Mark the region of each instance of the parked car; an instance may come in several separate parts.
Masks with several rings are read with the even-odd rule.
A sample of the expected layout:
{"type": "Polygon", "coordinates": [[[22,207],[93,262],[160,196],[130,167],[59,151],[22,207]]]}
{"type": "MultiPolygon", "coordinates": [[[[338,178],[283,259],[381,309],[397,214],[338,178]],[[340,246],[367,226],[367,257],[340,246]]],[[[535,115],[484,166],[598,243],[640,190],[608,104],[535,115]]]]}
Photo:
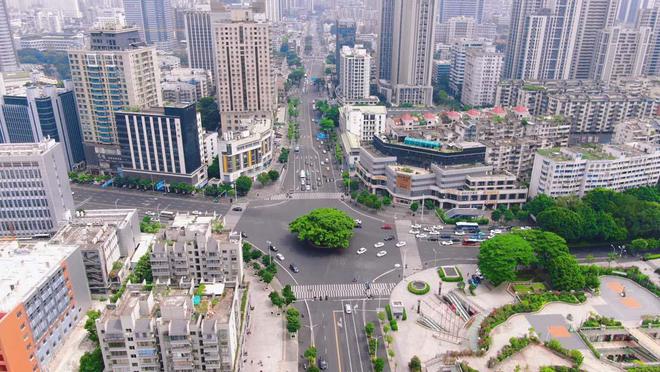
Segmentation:
{"type": "Polygon", "coordinates": [[[379,248],[384,246],[384,243],[382,242],[378,242],[374,244],[375,249],[376,248],[379,248]]]}
{"type": "Polygon", "coordinates": [[[400,247],[398,248],[405,246],[406,244],[406,242],[404,241],[398,241],[400,242],[396,243],[396,247],[400,247]]]}
{"type": "Polygon", "coordinates": [[[277,259],[281,261],[284,261],[285,259],[285,258],[281,253],[277,253],[276,256],[277,259]]]}
{"type": "Polygon", "coordinates": [[[241,236],[243,239],[247,239],[248,237],[248,236],[245,232],[241,232],[241,236]]]}
{"type": "Polygon", "coordinates": [[[411,225],[411,228],[414,229],[420,229],[421,227],[421,225],[419,224],[415,224],[411,225]]]}
{"type": "Polygon", "coordinates": [[[410,231],[409,229],[409,233],[413,235],[416,235],[420,233],[420,230],[411,229],[410,231]]]}
{"type": "Polygon", "coordinates": [[[429,236],[428,240],[431,241],[439,241],[439,237],[437,236],[431,235],[433,236],[429,236]]]}
{"type": "Polygon", "coordinates": [[[392,230],[392,226],[389,224],[385,224],[383,225],[382,225],[381,229],[388,230],[392,230]]]}
{"type": "Polygon", "coordinates": [[[377,253],[377,257],[382,257],[386,255],[387,253],[386,251],[382,250],[377,253]]]}
{"type": "Polygon", "coordinates": [[[146,215],[151,216],[155,216],[156,214],[156,213],[152,211],[149,211],[145,212],[146,215]]]}
{"type": "Polygon", "coordinates": [[[416,235],[416,238],[420,239],[425,238],[429,237],[428,236],[428,235],[424,233],[420,233],[416,235]]]}
{"type": "Polygon", "coordinates": [[[366,248],[362,247],[357,250],[357,254],[360,255],[366,252],[367,250],[366,248]]]}
{"type": "Polygon", "coordinates": [[[289,266],[291,270],[295,273],[299,273],[300,271],[299,267],[296,265],[292,263],[293,264],[289,264],[291,265],[289,266]]]}
{"type": "Polygon", "coordinates": [[[350,304],[344,304],[344,310],[346,314],[351,314],[352,312],[352,308],[350,304]]]}

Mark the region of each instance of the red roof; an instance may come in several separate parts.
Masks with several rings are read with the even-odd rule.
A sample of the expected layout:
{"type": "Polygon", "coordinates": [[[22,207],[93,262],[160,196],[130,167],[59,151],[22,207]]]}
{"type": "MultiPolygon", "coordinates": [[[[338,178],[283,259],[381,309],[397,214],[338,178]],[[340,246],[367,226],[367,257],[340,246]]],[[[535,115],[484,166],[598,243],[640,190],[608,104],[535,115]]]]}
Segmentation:
{"type": "Polygon", "coordinates": [[[401,117],[402,120],[405,121],[409,121],[413,120],[413,119],[412,115],[408,113],[404,113],[401,117]]]}
{"type": "Polygon", "coordinates": [[[528,109],[524,106],[517,106],[513,108],[514,111],[518,113],[524,113],[528,112],[528,109]]]}
{"type": "Polygon", "coordinates": [[[475,117],[480,116],[481,112],[475,109],[471,109],[467,111],[467,115],[472,116],[470,117],[475,117]]]}
{"type": "Polygon", "coordinates": [[[498,106],[491,110],[491,112],[495,114],[502,115],[506,113],[506,112],[502,107],[498,106]]]}
{"type": "Polygon", "coordinates": [[[436,115],[432,113],[428,112],[425,112],[423,116],[424,116],[424,118],[428,120],[432,120],[436,119],[436,115]]]}
{"type": "Polygon", "coordinates": [[[461,114],[458,112],[454,111],[450,111],[446,113],[447,117],[451,119],[459,119],[461,118],[461,114]]]}

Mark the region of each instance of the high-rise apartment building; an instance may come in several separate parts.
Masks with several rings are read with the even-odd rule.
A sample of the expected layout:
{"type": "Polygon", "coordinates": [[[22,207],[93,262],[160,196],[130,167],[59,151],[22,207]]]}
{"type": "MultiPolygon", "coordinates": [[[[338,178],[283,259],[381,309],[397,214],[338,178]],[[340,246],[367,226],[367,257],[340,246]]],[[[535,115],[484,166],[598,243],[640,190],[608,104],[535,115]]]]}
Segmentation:
{"type": "Polygon", "coordinates": [[[465,76],[465,68],[467,52],[472,49],[483,49],[495,51],[494,47],[490,41],[482,40],[461,40],[451,45],[449,53],[450,66],[449,77],[449,93],[460,100],[462,94],[462,90],[465,76]]]}
{"type": "Polygon", "coordinates": [[[466,57],[464,79],[461,96],[461,102],[465,105],[477,107],[494,105],[497,88],[501,75],[503,63],[503,55],[495,51],[493,47],[480,49],[472,49],[467,52],[466,57]]]}
{"type": "Polygon", "coordinates": [[[74,204],[68,177],[68,168],[64,153],[63,145],[51,139],[36,143],[14,144],[0,144],[0,236],[30,237],[41,234],[50,234],[56,231],[71,218],[74,208],[74,204]]]}
{"type": "Polygon", "coordinates": [[[642,9],[639,14],[636,25],[636,28],[640,29],[647,26],[651,31],[651,38],[645,59],[644,69],[643,74],[651,76],[656,76],[660,75],[660,1],[658,5],[648,9],[642,9]]]}
{"type": "Polygon", "coordinates": [[[598,39],[598,33],[605,28],[613,25],[617,1],[601,0],[562,0],[558,1],[542,0],[514,0],[512,10],[509,38],[505,60],[503,77],[514,79],[567,79],[571,78],[586,79],[593,61],[593,51],[598,39]]]}
{"type": "Polygon", "coordinates": [[[188,103],[140,110],[139,112],[121,111],[115,113],[122,158],[122,169],[124,174],[141,178],[159,181],[164,180],[168,183],[177,182],[183,182],[197,186],[203,184],[207,181],[206,166],[202,164],[203,149],[201,120],[194,103],[188,103]]]}
{"type": "Polygon", "coordinates": [[[272,118],[276,102],[271,62],[271,52],[272,48],[268,23],[260,21],[254,17],[252,10],[247,8],[230,8],[212,12],[214,50],[216,54],[216,87],[223,131],[240,129],[241,119],[254,117],[268,119],[272,118]]]}
{"type": "Polygon", "coordinates": [[[391,72],[393,44],[394,10],[395,4],[395,0],[383,0],[381,3],[381,9],[380,20],[381,26],[379,38],[378,59],[378,80],[389,81],[392,75],[391,72]]]}
{"type": "Polygon", "coordinates": [[[616,26],[602,31],[600,35],[601,37],[596,49],[596,57],[593,65],[594,71],[592,75],[596,80],[609,81],[625,78],[632,78],[641,76],[643,73],[648,50],[652,41],[652,31],[647,27],[643,27],[635,29],[626,27],[616,26]]]}
{"type": "Polygon", "coordinates": [[[471,17],[461,16],[459,17],[453,17],[447,20],[447,22],[438,24],[435,31],[435,43],[441,43],[448,44],[456,42],[462,39],[472,39],[476,33],[476,20],[471,17]]]}
{"type": "Polygon", "coordinates": [[[46,371],[52,357],[64,343],[72,329],[76,328],[77,323],[83,320],[91,304],[91,299],[80,251],[77,246],[48,244],[42,241],[34,243],[20,244],[14,241],[0,243],[0,370],[9,371],[46,371]]]}
{"type": "Polygon", "coordinates": [[[160,84],[160,72],[155,48],[146,46],[142,43],[135,43],[139,38],[136,28],[129,28],[118,30],[99,30],[91,32],[91,49],[75,50],[69,51],[69,59],[85,146],[85,154],[88,165],[106,170],[115,168],[121,161],[118,145],[115,112],[128,108],[158,107],[162,106],[162,94],[160,84]]]}
{"type": "Polygon", "coordinates": [[[182,103],[194,103],[198,101],[203,97],[209,96],[211,91],[211,86],[210,71],[204,69],[184,68],[175,68],[163,74],[161,86],[163,94],[163,99],[165,102],[182,103]]]}
{"type": "Polygon", "coordinates": [[[432,104],[431,65],[434,47],[434,22],[438,9],[437,0],[384,0],[382,8],[381,33],[388,41],[391,33],[391,45],[386,47],[387,53],[381,53],[380,60],[381,69],[390,66],[389,79],[383,77],[383,72],[380,73],[379,89],[389,102],[395,105],[408,104],[428,106],[432,104]],[[383,62],[385,58],[389,58],[388,62],[383,62]]]}
{"type": "Polygon", "coordinates": [[[0,72],[10,71],[14,71],[18,70],[18,60],[16,52],[11,30],[9,14],[8,15],[6,0],[0,0],[0,72]]]}
{"type": "Polygon", "coordinates": [[[473,18],[479,23],[481,23],[483,19],[484,6],[485,0],[440,0],[439,4],[438,19],[439,23],[446,23],[450,18],[464,16],[473,18]]]}
{"type": "Polygon", "coordinates": [[[340,68],[339,83],[341,98],[344,103],[364,102],[370,95],[370,83],[371,57],[367,51],[358,45],[353,48],[348,46],[344,46],[341,51],[339,61],[340,68]]]}
{"type": "Polygon", "coordinates": [[[158,49],[167,50],[172,50],[176,43],[174,9],[173,4],[168,0],[123,0],[126,20],[126,25],[137,27],[140,31],[141,38],[148,44],[154,44],[158,49]]]}
{"type": "Polygon", "coordinates": [[[210,72],[213,86],[215,83],[215,76],[216,72],[215,61],[215,56],[213,47],[213,43],[210,11],[206,10],[190,10],[184,14],[187,45],[188,64],[190,68],[199,69],[204,69],[210,72]]]}
{"type": "Polygon", "coordinates": [[[29,87],[26,91],[25,96],[4,96],[0,105],[0,143],[16,143],[39,142],[46,138],[50,138],[63,144],[67,163],[70,169],[84,161],[85,157],[83,148],[81,127],[74,93],[70,82],[65,82],[65,88],[57,88],[53,86],[48,86],[43,88],[29,87]]]}
{"type": "Polygon", "coordinates": [[[337,76],[341,76],[341,70],[340,57],[343,46],[347,46],[351,48],[355,46],[356,34],[356,24],[354,20],[348,19],[337,20],[335,27],[336,33],[335,51],[335,55],[337,70],[337,76]]]}

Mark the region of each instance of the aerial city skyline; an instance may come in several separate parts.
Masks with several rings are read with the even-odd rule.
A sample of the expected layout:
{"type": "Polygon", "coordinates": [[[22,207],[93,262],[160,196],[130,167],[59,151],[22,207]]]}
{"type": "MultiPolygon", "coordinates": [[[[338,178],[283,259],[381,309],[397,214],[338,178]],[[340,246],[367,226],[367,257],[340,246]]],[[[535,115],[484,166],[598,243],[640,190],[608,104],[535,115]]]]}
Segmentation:
{"type": "Polygon", "coordinates": [[[660,0],[0,0],[0,371],[123,372],[159,371],[278,372],[658,371],[660,363],[660,0]]]}

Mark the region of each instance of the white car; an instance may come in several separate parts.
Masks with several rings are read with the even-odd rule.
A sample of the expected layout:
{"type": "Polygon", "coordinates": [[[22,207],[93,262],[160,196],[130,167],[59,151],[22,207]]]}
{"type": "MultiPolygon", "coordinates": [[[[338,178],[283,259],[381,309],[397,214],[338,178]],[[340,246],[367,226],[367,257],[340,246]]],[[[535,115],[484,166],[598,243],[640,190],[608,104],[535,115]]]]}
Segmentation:
{"type": "Polygon", "coordinates": [[[156,214],[156,213],[152,211],[149,211],[145,212],[146,215],[151,216],[155,216],[156,214]]]}
{"type": "Polygon", "coordinates": [[[404,241],[400,241],[394,245],[396,245],[396,247],[400,247],[398,248],[405,246],[407,243],[404,241]]]}
{"type": "Polygon", "coordinates": [[[465,233],[464,231],[455,231],[454,234],[458,236],[462,236],[466,234],[465,233]]]}
{"type": "Polygon", "coordinates": [[[367,250],[366,248],[362,247],[358,249],[357,252],[358,255],[364,254],[367,250]]]}
{"type": "Polygon", "coordinates": [[[436,225],[432,227],[437,230],[441,230],[445,228],[444,227],[443,225],[436,225]]]}
{"type": "Polygon", "coordinates": [[[503,231],[500,229],[494,229],[490,230],[490,233],[494,235],[495,234],[501,234],[503,231]]]}
{"type": "Polygon", "coordinates": [[[361,223],[363,222],[359,219],[354,219],[354,222],[359,225],[363,224],[361,223]]]}
{"type": "Polygon", "coordinates": [[[396,268],[400,268],[401,266],[401,264],[397,263],[393,266],[396,268]]]}
{"type": "Polygon", "coordinates": [[[323,150],[323,154],[326,154],[328,152],[325,150],[323,150]]]}
{"type": "Polygon", "coordinates": [[[386,251],[382,250],[377,253],[377,257],[382,257],[386,255],[387,253],[386,251]]]}
{"type": "Polygon", "coordinates": [[[439,231],[433,230],[429,232],[429,235],[440,235],[441,233],[439,231]]]}
{"type": "Polygon", "coordinates": [[[202,214],[203,213],[197,210],[193,210],[195,211],[192,211],[192,214],[196,216],[198,216],[202,214]]]}
{"type": "Polygon", "coordinates": [[[422,230],[426,232],[430,232],[434,230],[433,229],[432,227],[423,227],[422,230]]]}
{"type": "Polygon", "coordinates": [[[419,233],[421,234],[417,234],[416,237],[416,238],[420,239],[429,237],[428,236],[428,235],[424,233],[419,233]]]}
{"type": "Polygon", "coordinates": [[[384,246],[385,244],[382,242],[377,242],[379,243],[375,243],[374,246],[375,248],[379,248],[384,246]]]}
{"type": "Polygon", "coordinates": [[[411,228],[414,229],[420,229],[421,227],[421,225],[419,224],[415,224],[411,225],[411,228]]]}
{"type": "Polygon", "coordinates": [[[453,243],[453,241],[449,240],[445,241],[442,241],[441,244],[446,246],[454,244],[453,243]]]}
{"type": "Polygon", "coordinates": [[[418,230],[412,229],[408,231],[410,232],[408,233],[415,235],[420,233],[420,231],[418,230]]]}
{"type": "Polygon", "coordinates": [[[277,253],[276,256],[277,259],[281,261],[284,261],[285,259],[285,258],[281,253],[277,253]]]}

